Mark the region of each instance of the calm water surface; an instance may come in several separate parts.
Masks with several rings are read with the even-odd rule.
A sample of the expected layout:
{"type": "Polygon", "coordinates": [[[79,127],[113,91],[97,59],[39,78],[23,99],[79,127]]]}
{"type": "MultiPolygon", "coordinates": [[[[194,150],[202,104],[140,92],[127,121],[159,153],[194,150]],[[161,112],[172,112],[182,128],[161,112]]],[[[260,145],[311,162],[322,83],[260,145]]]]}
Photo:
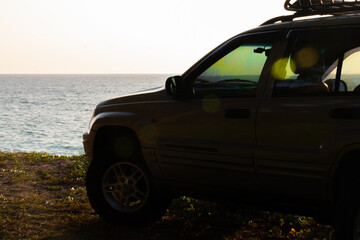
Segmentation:
{"type": "Polygon", "coordinates": [[[156,87],[163,86],[166,78],[173,74],[162,74],[160,75],[0,75],[0,147],[0,151],[42,151],[59,155],[68,155],[83,154],[82,141],[82,133],[87,130],[89,119],[93,109],[99,102],[107,99],[156,87]]]}

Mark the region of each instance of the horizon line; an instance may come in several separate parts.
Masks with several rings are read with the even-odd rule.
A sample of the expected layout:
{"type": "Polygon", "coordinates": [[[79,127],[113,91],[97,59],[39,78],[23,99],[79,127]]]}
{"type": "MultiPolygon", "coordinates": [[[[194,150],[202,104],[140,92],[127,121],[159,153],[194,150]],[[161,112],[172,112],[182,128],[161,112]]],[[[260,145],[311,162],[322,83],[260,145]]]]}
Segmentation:
{"type": "Polygon", "coordinates": [[[0,75],[176,75],[176,73],[0,73],[0,75]]]}

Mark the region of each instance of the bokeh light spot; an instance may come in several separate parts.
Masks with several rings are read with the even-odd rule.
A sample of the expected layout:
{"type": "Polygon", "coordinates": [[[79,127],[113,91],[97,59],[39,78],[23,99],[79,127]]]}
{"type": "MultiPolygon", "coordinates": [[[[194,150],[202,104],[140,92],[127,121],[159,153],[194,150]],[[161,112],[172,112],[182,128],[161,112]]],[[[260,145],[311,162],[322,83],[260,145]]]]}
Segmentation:
{"type": "Polygon", "coordinates": [[[202,101],[202,107],[204,110],[205,111],[210,113],[214,113],[219,111],[221,105],[221,101],[220,101],[219,97],[213,94],[212,95],[208,95],[203,98],[202,101]]]}
{"type": "Polygon", "coordinates": [[[156,142],[159,135],[157,127],[153,124],[148,124],[142,127],[140,132],[142,140],[146,143],[151,144],[156,142]]]}
{"type": "Polygon", "coordinates": [[[310,68],[314,66],[319,62],[320,56],[319,51],[316,49],[311,47],[307,47],[300,50],[300,51],[295,54],[295,58],[296,64],[298,68],[310,68]]]}

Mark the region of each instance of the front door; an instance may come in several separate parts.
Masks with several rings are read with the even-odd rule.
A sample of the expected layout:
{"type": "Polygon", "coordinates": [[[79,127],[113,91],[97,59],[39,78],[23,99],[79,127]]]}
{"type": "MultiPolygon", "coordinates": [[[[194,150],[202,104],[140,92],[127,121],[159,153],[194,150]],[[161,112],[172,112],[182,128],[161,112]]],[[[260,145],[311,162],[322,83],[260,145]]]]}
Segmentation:
{"type": "Polygon", "coordinates": [[[211,61],[196,67],[202,69],[194,78],[183,80],[192,82],[189,84],[194,95],[186,99],[179,99],[171,100],[161,103],[158,108],[162,117],[158,120],[159,138],[159,147],[157,151],[157,158],[160,164],[163,178],[178,182],[227,188],[238,188],[245,189],[250,188],[254,177],[254,169],[252,152],[255,141],[255,124],[257,106],[258,102],[256,96],[261,90],[259,86],[261,76],[266,75],[263,70],[271,51],[276,33],[250,35],[236,39],[221,48],[211,61]]]}

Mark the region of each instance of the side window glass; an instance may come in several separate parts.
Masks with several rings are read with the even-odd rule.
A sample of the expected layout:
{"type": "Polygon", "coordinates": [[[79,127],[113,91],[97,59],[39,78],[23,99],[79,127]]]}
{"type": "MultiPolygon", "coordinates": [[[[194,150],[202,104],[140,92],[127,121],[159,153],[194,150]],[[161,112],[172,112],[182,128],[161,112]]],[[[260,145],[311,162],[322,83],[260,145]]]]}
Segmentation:
{"type": "MultiPolygon", "coordinates": [[[[348,51],[344,55],[344,59],[342,65],[340,78],[339,83],[339,92],[352,92],[360,94],[360,67],[359,69],[360,63],[360,47],[356,47],[348,51]]],[[[335,89],[335,85],[336,81],[335,82],[337,72],[339,67],[335,67],[329,74],[326,78],[324,82],[328,83],[330,89],[335,89]]],[[[336,66],[338,66],[338,61],[336,61],[336,66]]]]}
{"type": "Polygon", "coordinates": [[[252,39],[249,43],[244,42],[216,61],[196,78],[194,82],[193,89],[195,96],[211,95],[212,94],[223,97],[250,96],[255,96],[256,91],[263,68],[272,48],[272,41],[261,40],[261,41],[252,39]]]}
{"type": "Polygon", "coordinates": [[[302,30],[293,31],[289,33],[289,46],[283,57],[275,62],[272,67],[272,77],[275,78],[274,96],[286,96],[323,95],[327,96],[332,94],[339,95],[360,95],[360,41],[357,35],[360,29],[357,27],[346,27],[342,28],[338,28],[302,30]]]}
{"type": "Polygon", "coordinates": [[[353,49],[345,54],[345,57],[342,68],[341,79],[346,85],[347,87],[347,91],[351,91],[353,92],[360,93],[360,47],[356,47],[358,48],[353,49]]]}
{"type": "Polygon", "coordinates": [[[328,95],[330,91],[328,84],[330,83],[325,81],[329,74],[329,72],[337,66],[338,56],[341,56],[341,40],[338,35],[335,34],[336,31],[315,29],[317,30],[313,30],[295,31],[290,33],[290,43],[284,57],[275,62],[272,68],[271,74],[275,79],[274,96],[293,96],[316,95],[328,95]]]}

